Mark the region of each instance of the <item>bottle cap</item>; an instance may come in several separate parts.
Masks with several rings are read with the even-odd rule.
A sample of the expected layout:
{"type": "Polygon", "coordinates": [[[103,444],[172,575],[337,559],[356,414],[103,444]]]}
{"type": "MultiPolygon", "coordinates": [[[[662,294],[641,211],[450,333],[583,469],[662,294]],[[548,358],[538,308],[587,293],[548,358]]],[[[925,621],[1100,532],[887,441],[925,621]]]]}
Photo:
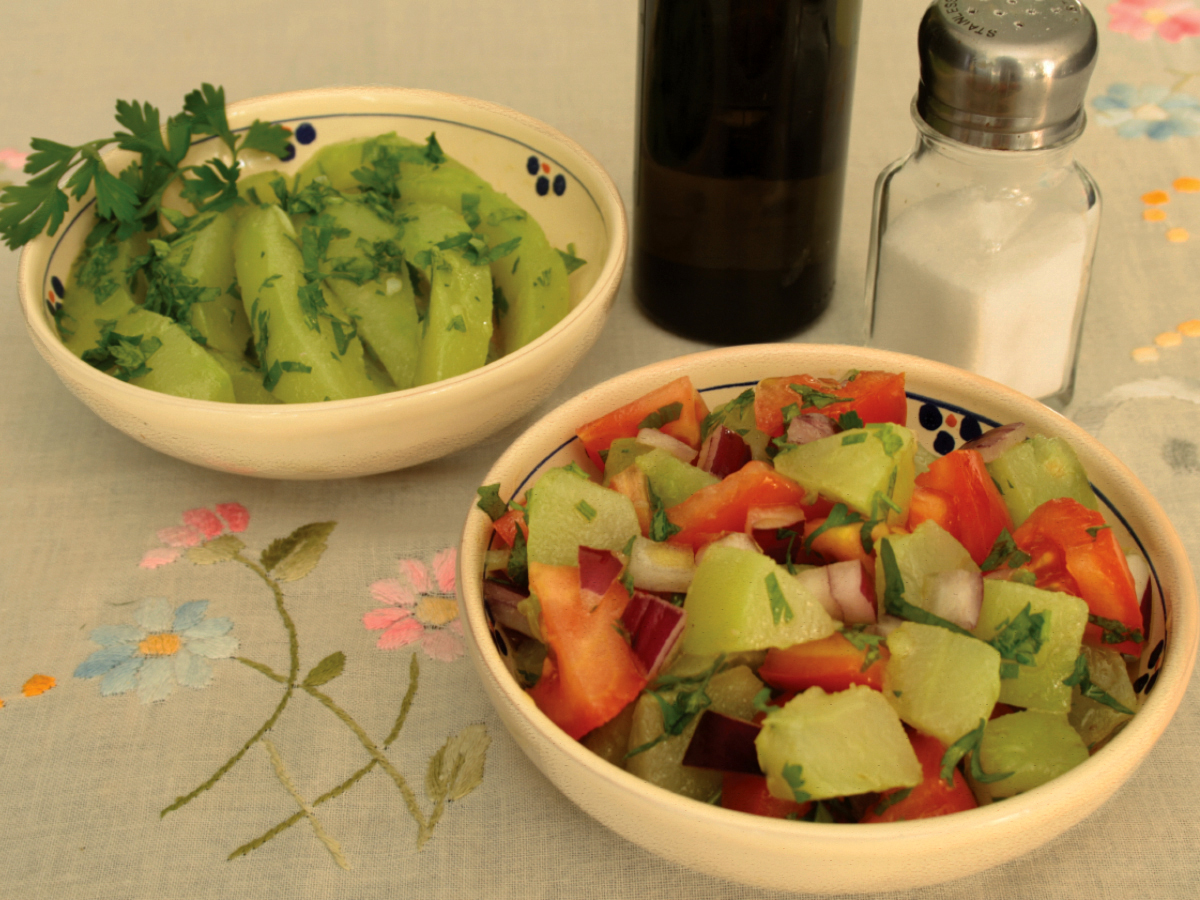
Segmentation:
{"type": "Polygon", "coordinates": [[[934,0],[922,20],[918,34],[921,75],[916,104],[918,114],[935,130],[959,142],[990,149],[1027,150],[1046,148],[1071,140],[1082,131],[1085,123],[1084,98],[1097,53],[1098,37],[1094,19],[1079,0],[934,0]]]}

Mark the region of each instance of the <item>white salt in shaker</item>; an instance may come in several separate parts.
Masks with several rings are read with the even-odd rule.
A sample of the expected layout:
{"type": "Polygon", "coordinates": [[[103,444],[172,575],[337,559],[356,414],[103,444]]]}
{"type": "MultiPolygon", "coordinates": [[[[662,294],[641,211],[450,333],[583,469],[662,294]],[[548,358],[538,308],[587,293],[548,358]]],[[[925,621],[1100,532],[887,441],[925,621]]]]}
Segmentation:
{"type": "Polygon", "coordinates": [[[867,344],[950,363],[993,379],[1061,409],[1071,399],[1078,343],[1100,215],[1100,192],[1090,175],[1073,158],[1073,146],[1085,127],[1084,97],[1097,52],[1097,30],[1092,16],[1078,0],[934,0],[917,33],[922,76],[911,112],[919,134],[914,152],[885,169],[877,180],[867,281],[867,344]]]}

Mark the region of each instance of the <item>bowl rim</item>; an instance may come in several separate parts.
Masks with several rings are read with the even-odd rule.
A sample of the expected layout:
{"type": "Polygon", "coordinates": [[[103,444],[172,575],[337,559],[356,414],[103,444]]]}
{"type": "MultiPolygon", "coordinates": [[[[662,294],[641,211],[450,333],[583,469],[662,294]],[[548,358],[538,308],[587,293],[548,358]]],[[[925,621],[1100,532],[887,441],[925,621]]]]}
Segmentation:
{"type": "MultiPolygon", "coordinates": [[[[562,335],[579,327],[623,278],[628,241],[628,225],[623,201],[610,175],[593,155],[571,138],[546,123],[514,109],[488,100],[440,91],[382,85],[361,85],[303,89],[247,98],[226,104],[233,132],[246,128],[261,106],[320,100],[385,98],[389,103],[449,104],[515,123],[547,138],[578,157],[584,171],[595,180],[595,192],[573,168],[562,165],[585,190],[603,221],[609,250],[594,283],[560,321],[529,344],[471,371],[424,385],[369,396],[330,401],[283,404],[235,404],[168,395],[124,382],[92,367],[69,351],[47,322],[42,310],[42,276],[70,228],[95,202],[94,188],[73,205],[55,235],[41,234],[21,248],[17,276],[19,302],[29,330],[40,350],[53,356],[77,378],[156,408],[195,412],[218,418],[296,421],[338,410],[351,412],[438,398],[446,392],[468,389],[476,380],[535,364],[562,335]]],[[[442,118],[460,126],[488,132],[532,149],[536,148],[502,132],[442,118]]],[[[110,146],[102,154],[102,159],[123,151],[110,146]]],[[[216,138],[204,136],[191,144],[190,149],[216,138]]],[[[401,111],[383,106],[380,115],[401,111]]],[[[302,116],[267,121],[289,121],[302,116]]]]}
{"type": "MultiPolygon", "coordinates": [[[[720,348],[657,362],[619,375],[574,397],[530,426],[491,467],[483,484],[513,482],[514,493],[525,488],[536,472],[570,442],[584,410],[613,395],[640,396],[634,385],[647,389],[694,368],[732,363],[747,353],[763,357],[747,369],[746,381],[778,374],[796,357],[853,357],[857,367],[899,371],[922,370],[914,378],[922,394],[930,394],[925,382],[961,382],[963,392],[982,393],[988,405],[1018,405],[1033,413],[1032,430],[1063,432],[1103,464],[1106,478],[1143,508],[1139,511],[1154,528],[1154,544],[1161,547],[1160,556],[1152,562],[1162,587],[1170,638],[1165,645],[1162,666],[1137,715],[1108,744],[1084,762],[1046,784],[1007,800],[948,816],[905,822],[873,823],[870,828],[847,830],[845,825],[777,820],[713,806],[670,792],[605,761],[558,728],[519,687],[496,652],[489,631],[476,564],[481,568],[491,520],[473,505],[462,533],[458,578],[460,613],[466,621],[473,661],[490,691],[498,690],[510,709],[550,745],[551,752],[583,767],[591,775],[645,804],[667,809],[701,823],[747,831],[774,843],[805,842],[842,845],[848,838],[861,845],[902,842],[913,846],[936,838],[941,846],[970,844],[988,834],[1024,822],[1064,819],[1059,834],[1102,805],[1138,766],[1170,722],[1185,693],[1200,644],[1200,606],[1186,551],[1163,509],[1130,469],[1094,438],[1060,414],[1003,385],[947,365],[897,353],[847,345],[777,344],[720,348]]],[[[698,389],[720,386],[697,383],[698,389]]]]}

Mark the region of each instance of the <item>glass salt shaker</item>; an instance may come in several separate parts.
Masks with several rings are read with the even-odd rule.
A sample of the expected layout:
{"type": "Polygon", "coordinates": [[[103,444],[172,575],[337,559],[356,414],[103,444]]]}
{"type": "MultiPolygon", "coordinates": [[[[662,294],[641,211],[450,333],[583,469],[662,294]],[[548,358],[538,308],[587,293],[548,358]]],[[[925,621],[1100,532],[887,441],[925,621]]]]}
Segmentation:
{"type": "Polygon", "coordinates": [[[924,15],[918,33],[921,77],[911,114],[919,132],[914,152],[885,169],[877,180],[867,278],[867,344],[949,363],[1003,383],[1061,410],[1071,399],[1081,326],[1100,216],[1100,193],[1092,177],[1074,160],[1074,145],[1085,127],[1084,98],[1097,53],[1097,30],[1092,16],[1078,0],[935,0],[924,15]]]}

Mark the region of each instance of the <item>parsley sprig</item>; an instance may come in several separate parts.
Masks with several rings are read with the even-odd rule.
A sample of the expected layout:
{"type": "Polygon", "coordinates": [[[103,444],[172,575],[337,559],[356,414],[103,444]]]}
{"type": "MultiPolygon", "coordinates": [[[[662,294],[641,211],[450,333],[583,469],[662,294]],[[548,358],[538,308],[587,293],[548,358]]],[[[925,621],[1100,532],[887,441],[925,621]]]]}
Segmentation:
{"type": "Polygon", "coordinates": [[[254,149],[278,156],[285,154],[289,132],[282,126],[255,121],[239,138],[227,123],[224,90],[206,83],[185,97],[183,111],[163,124],[159,110],[148,103],[117,101],[115,118],[120,127],[112,136],[73,146],[35,137],[24,170],[31,177],[26,184],[6,186],[0,194],[0,234],[9,248],[19,248],[44,232],[55,235],[69,207],[69,196],[79,201],[91,188],[95,193],[98,223],[88,239],[94,243],[114,234],[121,241],[138,232],[155,228],[164,191],[177,180],[182,181],[182,197],[201,211],[220,211],[237,203],[238,153],[254,149]],[[216,157],[201,165],[181,166],[194,137],[215,136],[232,155],[229,163],[216,157]],[[138,154],[139,158],[116,176],[108,170],[100,152],[111,145],[138,154]]]}

